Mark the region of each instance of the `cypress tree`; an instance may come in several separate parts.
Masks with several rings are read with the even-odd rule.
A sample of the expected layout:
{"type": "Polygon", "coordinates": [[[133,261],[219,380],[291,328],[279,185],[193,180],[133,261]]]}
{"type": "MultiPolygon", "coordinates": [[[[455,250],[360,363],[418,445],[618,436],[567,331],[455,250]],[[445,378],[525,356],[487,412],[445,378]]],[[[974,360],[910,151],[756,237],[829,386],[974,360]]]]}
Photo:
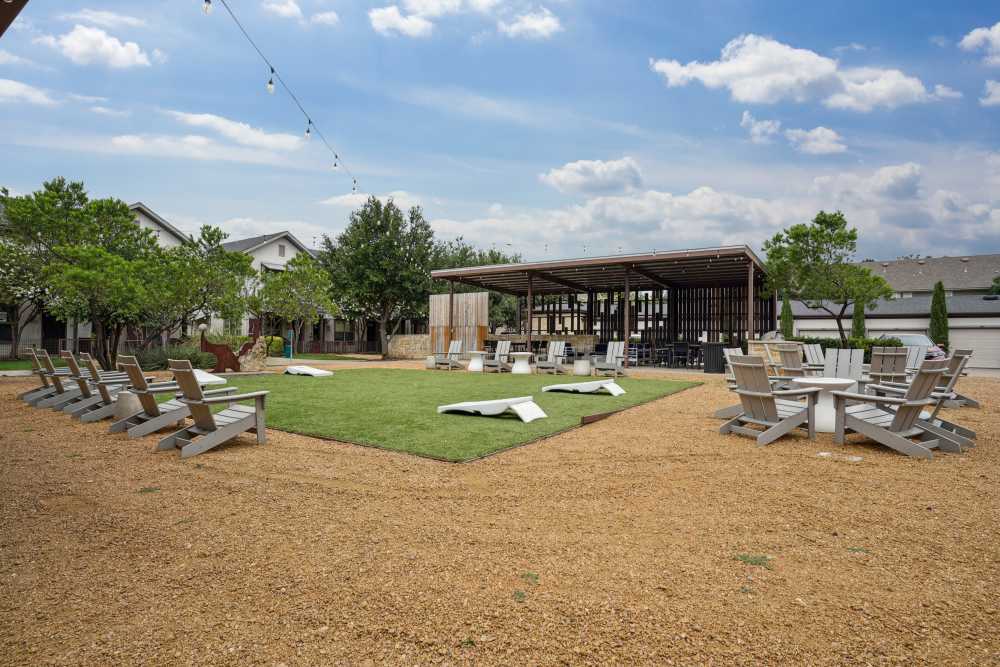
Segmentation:
{"type": "Polygon", "coordinates": [[[865,304],[862,302],[856,302],[853,307],[851,337],[854,338],[865,338],[867,335],[865,325],[865,304]]]}
{"type": "Polygon", "coordinates": [[[948,315],[946,304],[945,290],[942,282],[938,281],[934,286],[930,311],[930,316],[929,335],[932,341],[947,351],[949,345],[948,315]]]}
{"type": "Polygon", "coordinates": [[[792,338],[794,334],[794,326],[793,317],[787,290],[782,292],[782,305],[780,317],[780,328],[782,335],[786,340],[792,338]]]}

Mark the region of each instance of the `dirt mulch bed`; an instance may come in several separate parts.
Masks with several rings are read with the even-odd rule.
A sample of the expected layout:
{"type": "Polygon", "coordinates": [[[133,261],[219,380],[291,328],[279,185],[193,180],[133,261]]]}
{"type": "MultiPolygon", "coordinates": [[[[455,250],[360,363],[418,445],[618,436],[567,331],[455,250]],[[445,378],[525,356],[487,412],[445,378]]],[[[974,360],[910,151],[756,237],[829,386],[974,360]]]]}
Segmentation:
{"type": "Polygon", "coordinates": [[[709,412],[732,402],[720,379],[695,376],[708,384],[628,411],[587,427],[469,465],[456,466],[272,431],[264,448],[247,437],[191,461],[153,451],[155,437],[131,440],[13,400],[28,381],[0,380],[0,664],[280,664],[449,663],[530,664],[618,662],[669,664],[999,663],[1000,655],[1000,381],[972,378],[962,381],[963,391],[982,399],[983,409],[952,411],[950,415],[980,432],[979,446],[964,455],[939,455],[931,462],[911,460],[874,446],[790,437],[762,449],[739,436],[720,436],[709,412]]]}

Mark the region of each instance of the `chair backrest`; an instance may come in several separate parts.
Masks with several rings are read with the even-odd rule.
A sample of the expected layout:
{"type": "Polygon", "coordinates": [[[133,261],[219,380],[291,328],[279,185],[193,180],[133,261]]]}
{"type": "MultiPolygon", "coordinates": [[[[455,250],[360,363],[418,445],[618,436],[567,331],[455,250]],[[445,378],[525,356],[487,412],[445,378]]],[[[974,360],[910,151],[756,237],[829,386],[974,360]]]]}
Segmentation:
{"type": "Polygon", "coordinates": [[[802,364],[801,351],[800,346],[794,345],[781,345],[777,346],[777,350],[780,356],[781,375],[789,377],[801,377],[805,375],[805,371],[802,364]]]}
{"type": "Polygon", "coordinates": [[[825,363],[825,358],[822,346],[816,342],[812,344],[804,344],[803,348],[807,365],[810,364],[820,365],[825,363]]]}
{"type": "Polygon", "coordinates": [[[907,375],[906,371],[907,349],[900,347],[873,347],[869,375],[874,383],[879,384],[886,382],[902,383],[906,381],[907,375]]]}
{"type": "Polygon", "coordinates": [[[151,416],[159,416],[160,412],[159,407],[154,395],[148,392],[149,387],[141,369],[137,364],[123,364],[122,367],[127,374],[131,385],[131,390],[138,398],[142,406],[145,413],[151,416]]]}
{"type": "Polygon", "coordinates": [[[196,426],[202,430],[215,431],[217,427],[209,405],[203,404],[204,395],[193,370],[188,363],[186,368],[178,361],[171,360],[170,366],[173,371],[179,387],[185,399],[187,399],[191,414],[196,426]],[[176,368],[173,363],[177,363],[176,368]]]}
{"type": "Polygon", "coordinates": [[[741,348],[723,348],[723,353],[726,365],[726,379],[733,380],[733,372],[731,366],[732,357],[744,355],[741,348]]]}
{"type": "MultiPolygon", "coordinates": [[[[944,359],[924,361],[910,385],[904,397],[908,401],[919,402],[928,398],[938,385],[942,376],[947,370],[948,360],[944,359]]],[[[927,406],[922,404],[916,405],[900,405],[897,409],[889,430],[893,432],[903,432],[913,427],[914,423],[921,413],[927,406]]]]}
{"type": "Polygon", "coordinates": [[[450,342],[449,349],[447,355],[450,358],[456,358],[461,355],[462,351],[462,339],[457,339],[450,342]]]}
{"type": "Polygon", "coordinates": [[[624,341],[611,341],[608,345],[607,353],[605,362],[610,364],[619,363],[624,356],[625,345],[624,341]]]}
{"type": "Polygon", "coordinates": [[[118,354],[116,362],[116,368],[119,370],[123,370],[123,366],[129,364],[138,366],[140,365],[138,361],[136,356],[130,355],[118,354]]]}
{"type": "Polygon", "coordinates": [[[906,346],[907,352],[907,367],[911,369],[920,368],[926,356],[927,346],[906,346]]]}
{"type": "Polygon", "coordinates": [[[494,355],[494,360],[499,361],[506,361],[510,353],[511,345],[511,340],[502,340],[497,343],[494,355]]]}
{"type": "Polygon", "coordinates": [[[777,407],[768,376],[764,358],[757,356],[734,355],[730,359],[730,364],[732,368],[738,390],[749,391],[768,395],[766,396],[748,396],[740,393],[740,398],[745,415],[757,421],[773,423],[778,420],[777,407]]]}
{"type": "Polygon", "coordinates": [[[80,358],[91,375],[91,379],[95,382],[97,389],[106,405],[112,402],[112,397],[108,388],[99,382],[100,372],[96,362],[90,354],[85,352],[80,354],[80,358]]]}
{"type": "Polygon", "coordinates": [[[547,347],[547,360],[552,363],[554,363],[560,358],[564,356],[566,343],[563,341],[550,341],[547,347]]]}
{"type": "Polygon", "coordinates": [[[864,349],[826,349],[825,354],[823,377],[849,379],[857,381],[861,380],[863,376],[864,349]]]}
{"type": "Polygon", "coordinates": [[[945,385],[938,386],[945,391],[951,392],[964,371],[964,369],[972,354],[972,350],[957,349],[953,351],[952,356],[948,358],[948,363],[946,371],[942,379],[947,381],[945,385]]]}
{"type": "Polygon", "coordinates": [[[70,376],[76,381],[84,398],[89,398],[93,395],[90,384],[83,376],[80,367],[72,353],[66,350],[60,351],[60,357],[65,361],[70,372],[70,376]]]}

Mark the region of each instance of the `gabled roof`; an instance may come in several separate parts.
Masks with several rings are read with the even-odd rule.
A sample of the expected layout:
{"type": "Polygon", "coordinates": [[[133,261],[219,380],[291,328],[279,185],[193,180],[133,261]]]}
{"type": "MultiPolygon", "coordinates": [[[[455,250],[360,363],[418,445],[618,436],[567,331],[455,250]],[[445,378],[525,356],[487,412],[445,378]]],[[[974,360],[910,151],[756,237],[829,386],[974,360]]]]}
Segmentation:
{"type": "Polygon", "coordinates": [[[140,211],[182,242],[191,240],[190,236],[182,232],[155,212],[142,202],[135,202],[129,206],[130,211],[140,211]]]}
{"type": "Polygon", "coordinates": [[[259,248],[280,238],[285,237],[302,252],[312,254],[309,248],[308,248],[293,235],[288,231],[275,232],[277,233],[268,234],[231,241],[223,243],[223,247],[227,250],[237,252],[250,253],[259,248]]]}
{"type": "Polygon", "coordinates": [[[868,261],[859,263],[882,277],[883,276],[896,292],[931,291],[936,282],[941,281],[946,290],[978,290],[989,289],[994,278],[1000,275],[1000,254],[990,254],[953,257],[930,257],[918,259],[904,259],[889,261],[868,261]]]}
{"type": "MultiPolygon", "coordinates": [[[[929,317],[930,311],[931,295],[916,295],[912,297],[878,301],[877,307],[866,310],[866,316],[874,318],[885,317],[929,317]]],[[[966,294],[956,294],[946,298],[946,306],[949,317],[977,316],[1000,317],[1000,299],[984,299],[984,295],[966,294]]],[[[829,314],[820,309],[810,309],[795,300],[791,301],[793,317],[797,319],[830,318],[829,314]]],[[[845,318],[849,319],[854,312],[850,305],[845,312],[845,318]]],[[[834,311],[839,310],[839,306],[833,306],[834,311]]]]}

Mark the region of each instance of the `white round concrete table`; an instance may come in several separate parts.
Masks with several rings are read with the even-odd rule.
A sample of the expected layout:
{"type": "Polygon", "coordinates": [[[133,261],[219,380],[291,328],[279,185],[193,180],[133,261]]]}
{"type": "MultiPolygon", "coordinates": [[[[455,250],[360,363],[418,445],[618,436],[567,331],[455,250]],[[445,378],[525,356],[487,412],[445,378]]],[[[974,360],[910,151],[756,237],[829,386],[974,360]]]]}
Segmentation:
{"type": "Polygon", "coordinates": [[[817,399],[815,418],[816,432],[833,433],[835,429],[835,422],[836,416],[834,404],[834,398],[830,392],[848,390],[856,384],[855,380],[840,378],[814,377],[794,377],[792,382],[802,387],[816,387],[821,389],[817,399]]]}
{"type": "Polygon", "coordinates": [[[529,352],[515,352],[510,355],[514,360],[514,361],[511,371],[512,374],[531,374],[531,368],[529,362],[533,354],[529,352]]]}
{"type": "Polygon", "coordinates": [[[469,350],[470,361],[466,371],[473,372],[482,372],[484,367],[484,359],[488,353],[487,351],[477,350],[469,350]]]}
{"type": "Polygon", "coordinates": [[[591,376],[591,363],[589,358],[579,358],[574,360],[573,365],[573,376],[591,376]]]}

